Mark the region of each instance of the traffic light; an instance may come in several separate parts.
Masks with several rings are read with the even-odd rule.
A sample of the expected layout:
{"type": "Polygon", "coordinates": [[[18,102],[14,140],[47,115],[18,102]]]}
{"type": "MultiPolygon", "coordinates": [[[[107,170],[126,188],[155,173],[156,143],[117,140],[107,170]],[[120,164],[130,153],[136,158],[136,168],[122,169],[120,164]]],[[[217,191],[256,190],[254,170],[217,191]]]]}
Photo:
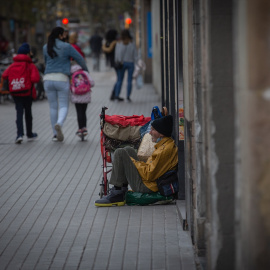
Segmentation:
{"type": "Polygon", "coordinates": [[[62,20],[62,24],[67,25],[69,22],[70,21],[66,18],[63,18],[62,20]]]}
{"type": "Polygon", "coordinates": [[[132,23],[132,19],[129,17],[128,16],[125,20],[125,28],[128,29],[129,28],[131,23],[132,23]]]}

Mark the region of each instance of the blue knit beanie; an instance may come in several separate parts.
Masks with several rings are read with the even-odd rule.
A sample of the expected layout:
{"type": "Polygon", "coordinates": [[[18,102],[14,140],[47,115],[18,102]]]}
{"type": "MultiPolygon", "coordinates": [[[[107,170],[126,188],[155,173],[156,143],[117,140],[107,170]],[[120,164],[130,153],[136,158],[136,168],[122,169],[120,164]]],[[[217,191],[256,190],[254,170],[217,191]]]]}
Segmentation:
{"type": "Polygon", "coordinates": [[[19,48],[17,54],[26,54],[30,53],[30,47],[28,43],[23,43],[19,48]]]}

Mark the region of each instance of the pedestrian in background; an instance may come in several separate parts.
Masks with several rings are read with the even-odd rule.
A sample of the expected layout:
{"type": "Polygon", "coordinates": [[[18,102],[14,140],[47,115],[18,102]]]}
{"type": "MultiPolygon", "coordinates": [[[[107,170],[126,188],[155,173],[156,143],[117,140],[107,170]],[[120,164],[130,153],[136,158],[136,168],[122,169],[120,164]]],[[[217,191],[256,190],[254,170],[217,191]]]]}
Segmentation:
{"type": "Polygon", "coordinates": [[[123,101],[122,100],[119,96],[120,94],[123,81],[125,72],[127,70],[128,75],[127,82],[127,91],[126,95],[128,103],[129,102],[131,102],[130,96],[132,91],[132,78],[134,70],[134,64],[136,61],[137,56],[135,44],[132,42],[132,38],[128,29],[126,29],[121,31],[121,41],[116,44],[115,53],[115,65],[116,69],[118,66],[117,73],[117,83],[116,88],[115,99],[119,101],[123,101]]]}
{"type": "Polygon", "coordinates": [[[80,53],[83,58],[85,58],[85,55],[78,44],[78,34],[75,32],[71,32],[69,36],[69,42],[72,46],[74,48],[80,53]]]}
{"type": "Polygon", "coordinates": [[[90,46],[93,59],[93,70],[95,71],[99,71],[100,69],[100,56],[102,49],[102,37],[99,35],[97,29],[95,33],[95,34],[91,36],[91,37],[89,41],[90,46]]]}
{"type": "Polygon", "coordinates": [[[69,42],[69,30],[66,28],[64,28],[64,31],[62,41],[67,42],[69,42]]]}
{"type": "Polygon", "coordinates": [[[77,114],[78,130],[75,134],[80,137],[85,136],[88,134],[87,125],[87,118],[86,114],[88,103],[92,102],[91,101],[91,88],[95,86],[94,80],[93,80],[88,72],[82,70],[82,68],[77,64],[73,64],[71,67],[71,75],[72,80],[71,93],[71,102],[75,104],[76,112],[77,114]]]}
{"type": "Polygon", "coordinates": [[[9,43],[7,39],[1,34],[0,35],[0,56],[5,55],[7,54],[9,46],[9,43]]]}
{"type": "MultiPolygon", "coordinates": [[[[77,114],[78,130],[75,134],[80,137],[88,135],[87,124],[87,118],[86,113],[88,105],[91,101],[91,88],[94,87],[94,81],[88,72],[82,70],[82,69],[78,64],[73,62],[71,68],[71,102],[75,104],[76,112],[77,114]],[[81,92],[84,91],[84,93],[81,92]]],[[[84,58],[85,56],[80,47],[77,43],[78,36],[76,32],[71,32],[69,42],[84,58]]]]}
{"type": "Polygon", "coordinates": [[[32,140],[37,138],[38,134],[32,132],[32,100],[36,98],[36,90],[33,84],[39,82],[40,78],[39,72],[37,68],[33,63],[31,58],[31,54],[30,47],[28,43],[23,43],[19,48],[17,54],[13,59],[14,63],[13,63],[6,69],[2,75],[3,79],[8,79],[9,83],[9,89],[10,93],[14,100],[17,114],[16,115],[17,135],[15,143],[20,144],[23,140],[24,133],[23,122],[23,115],[25,111],[25,117],[27,136],[28,140],[32,140]]]}
{"type": "Polygon", "coordinates": [[[45,63],[44,82],[44,88],[46,92],[50,107],[50,116],[53,133],[53,141],[64,141],[64,136],[62,131],[62,127],[67,116],[69,104],[70,81],[69,79],[71,67],[71,58],[75,60],[82,68],[83,70],[88,71],[87,67],[83,58],[70,44],[63,41],[64,35],[64,29],[61,27],[55,27],[52,31],[48,38],[48,43],[44,45],[43,50],[44,59],[45,63]]]}
{"type": "MultiPolygon", "coordinates": [[[[115,49],[117,41],[117,37],[118,33],[116,30],[112,29],[108,31],[105,36],[106,40],[102,47],[103,52],[105,53],[109,61],[110,66],[114,68],[116,73],[116,79],[117,77],[117,71],[115,68],[115,49]]],[[[111,97],[110,95],[110,100],[114,100],[115,96],[115,95],[117,80],[112,90],[111,97]]]]}

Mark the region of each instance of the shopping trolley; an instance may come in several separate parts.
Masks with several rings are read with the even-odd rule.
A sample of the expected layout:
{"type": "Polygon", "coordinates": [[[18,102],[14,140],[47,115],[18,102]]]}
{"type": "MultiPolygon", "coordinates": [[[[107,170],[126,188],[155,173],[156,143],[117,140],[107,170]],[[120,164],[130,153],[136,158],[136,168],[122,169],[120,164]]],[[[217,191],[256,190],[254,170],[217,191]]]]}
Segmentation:
{"type": "Polygon", "coordinates": [[[151,121],[151,117],[147,117],[136,115],[131,116],[117,115],[106,115],[105,111],[109,108],[103,106],[100,116],[100,126],[101,130],[100,135],[100,141],[102,160],[102,166],[103,172],[102,179],[100,185],[100,190],[99,194],[101,198],[109,193],[109,175],[112,170],[113,157],[114,151],[118,148],[122,148],[126,146],[131,146],[135,149],[138,149],[141,141],[141,137],[140,132],[138,134],[138,130],[143,126],[151,121]]]}

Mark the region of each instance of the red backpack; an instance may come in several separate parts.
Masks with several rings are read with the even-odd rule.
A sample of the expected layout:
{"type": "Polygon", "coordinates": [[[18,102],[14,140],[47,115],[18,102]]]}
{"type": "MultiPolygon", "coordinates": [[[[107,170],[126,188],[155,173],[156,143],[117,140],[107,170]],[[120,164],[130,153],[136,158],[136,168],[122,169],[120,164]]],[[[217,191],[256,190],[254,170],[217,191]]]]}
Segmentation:
{"type": "Polygon", "coordinates": [[[86,92],[90,92],[91,88],[90,82],[87,76],[82,69],[80,69],[72,74],[71,81],[71,92],[76,95],[82,95],[88,93],[86,92]]]}
{"type": "Polygon", "coordinates": [[[32,87],[32,83],[31,81],[29,64],[27,62],[24,66],[20,63],[13,63],[11,67],[10,66],[10,71],[8,79],[9,81],[9,90],[11,94],[20,94],[25,93],[30,91],[32,87]]]}

